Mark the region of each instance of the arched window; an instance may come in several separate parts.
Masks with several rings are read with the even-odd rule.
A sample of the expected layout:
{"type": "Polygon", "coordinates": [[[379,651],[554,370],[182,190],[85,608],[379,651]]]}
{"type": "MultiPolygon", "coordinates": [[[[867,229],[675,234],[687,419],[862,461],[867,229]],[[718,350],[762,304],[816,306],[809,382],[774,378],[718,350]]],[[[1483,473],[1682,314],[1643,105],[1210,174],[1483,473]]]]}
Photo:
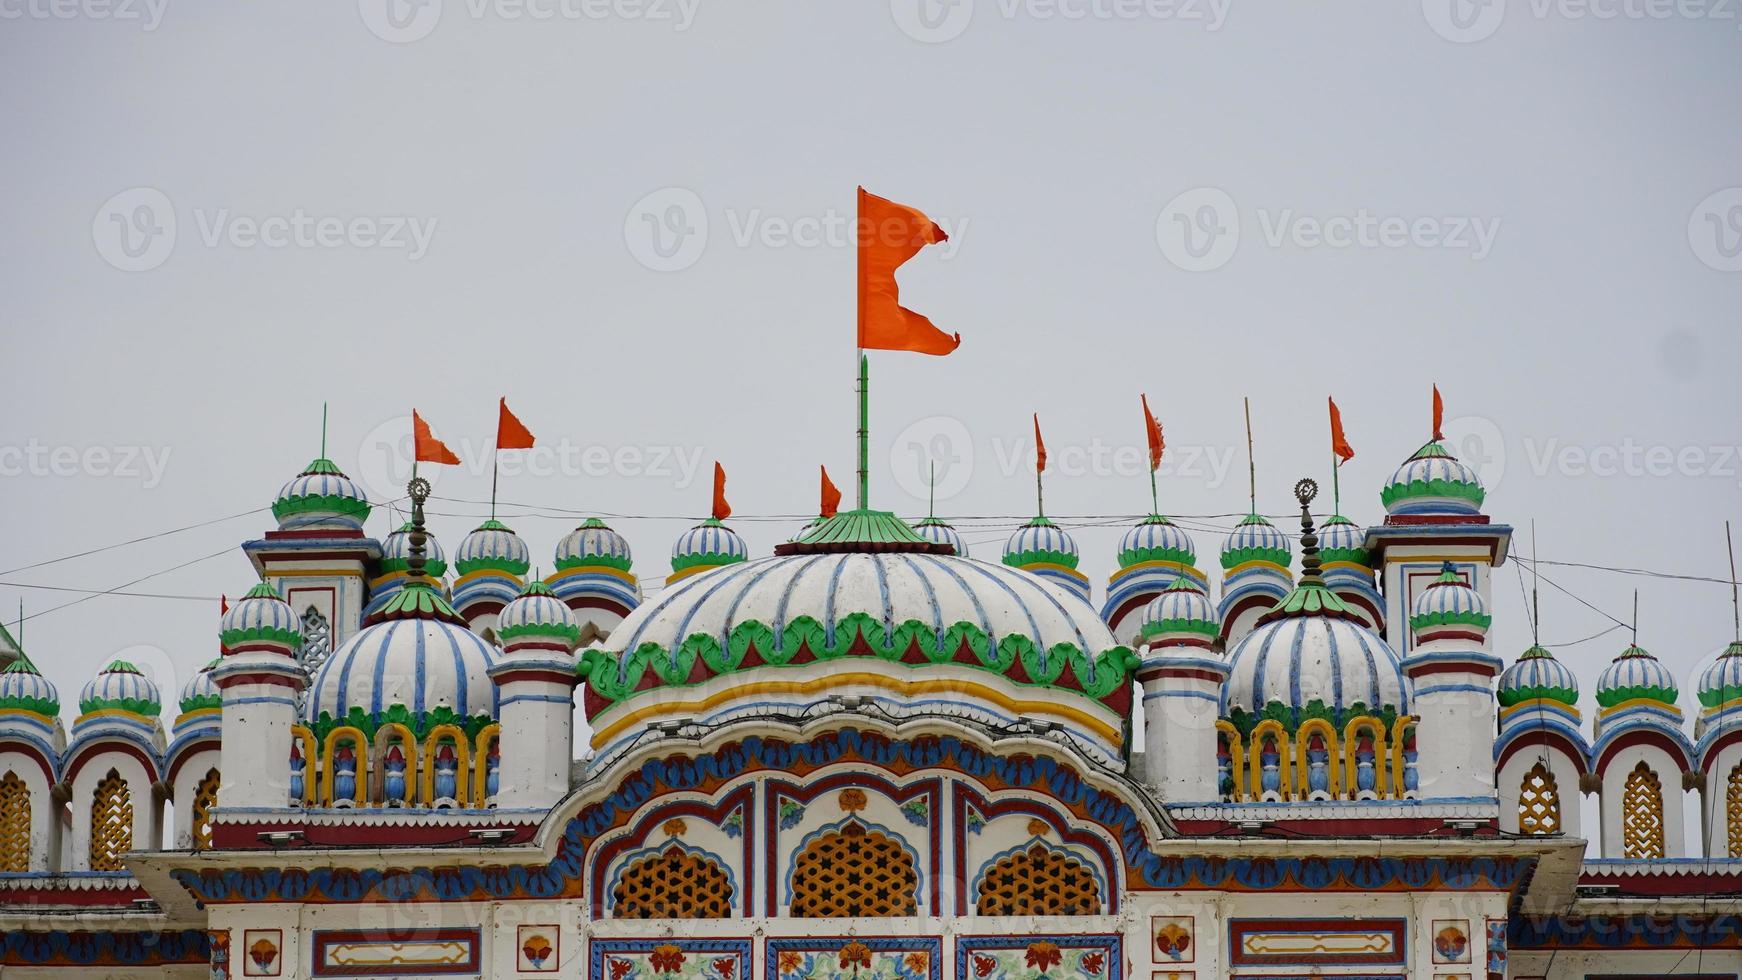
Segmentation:
{"type": "Polygon", "coordinates": [[[791,915],[795,917],[880,917],[918,915],[917,891],[918,879],[911,855],[894,839],[853,819],[837,830],[825,833],[811,841],[798,856],[793,873],[791,915]]]}
{"type": "Polygon", "coordinates": [[[191,829],[193,845],[196,850],[210,849],[212,842],[211,814],[216,805],[220,778],[217,769],[210,769],[197,786],[191,810],[191,829]]]}
{"type": "Polygon", "coordinates": [[[977,890],[977,913],[981,915],[1093,915],[1102,913],[1099,885],[1090,869],[1070,855],[1035,841],[1026,848],[1000,858],[982,874],[977,890]]]}
{"type": "Polygon", "coordinates": [[[1545,761],[1539,761],[1524,775],[1519,798],[1520,833],[1543,835],[1559,833],[1562,829],[1561,804],[1556,781],[1545,761]]]}
{"type": "Polygon", "coordinates": [[[1629,775],[1625,783],[1622,800],[1623,857],[1630,859],[1645,859],[1665,857],[1663,802],[1660,782],[1656,773],[1642,760],[1629,775]]]}
{"type": "Polygon", "coordinates": [[[1732,769],[1727,782],[1726,815],[1728,834],[1728,856],[1732,858],[1742,858],[1742,762],[1732,769]]]}
{"type": "Polygon", "coordinates": [[[133,810],[128,786],[115,769],[111,769],[93,792],[89,849],[89,868],[94,871],[124,871],[123,855],[132,848],[133,810]]]}
{"type": "Polygon", "coordinates": [[[0,780],[0,872],[29,872],[32,815],[30,794],[27,786],[17,774],[9,771],[0,780]]]}
{"type": "Polygon", "coordinates": [[[613,889],[613,916],[619,918],[723,919],[731,916],[734,889],[727,874],[717,863],[705,856],[674,844],[660,853],[635,860],[624,871],[613,889]]]}

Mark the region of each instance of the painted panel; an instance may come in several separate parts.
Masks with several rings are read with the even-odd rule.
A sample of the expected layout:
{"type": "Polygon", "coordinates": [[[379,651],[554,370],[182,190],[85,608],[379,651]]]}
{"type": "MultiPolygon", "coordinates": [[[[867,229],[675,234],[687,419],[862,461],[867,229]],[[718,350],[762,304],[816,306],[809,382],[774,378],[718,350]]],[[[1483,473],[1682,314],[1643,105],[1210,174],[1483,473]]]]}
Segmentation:
{"type": "Polygon", "coordinates": [[[1236,966],[1375,965],[1406,965],[1407,922],[1403,919],[1234,919],[1229,924],[1230,962],[1236,966]]]}
{"type": "Polygon", "coordinates": [[[940,937],[870,937],[836,936],[832,937],[772,938],[766,940],[765,969],[768,980],[942,980],[942,941],[940,937]]]}
{"type": "Polygon", "coordinates": [[[1086,934],[1080,935],[958,936],[955,945],[956,980],[1094,980],[1119,980],[1124,974],[1122,938],[1119,934],[1086,934]]]}
{"type": "Polygon", "coordinates": [[[313,935],[313,977],[353,977],[415,975],[478,975],[480,971],[480,930],[460,928],[410,931],[394,930],[317,930],[313,935]]]}
{"type": "Polygon", "coordinates": [[[591,942],[588,960],[588,980],[752,980],[752,946],[749,938],[723,938],[719,939],[595,939],[591,942]]]}

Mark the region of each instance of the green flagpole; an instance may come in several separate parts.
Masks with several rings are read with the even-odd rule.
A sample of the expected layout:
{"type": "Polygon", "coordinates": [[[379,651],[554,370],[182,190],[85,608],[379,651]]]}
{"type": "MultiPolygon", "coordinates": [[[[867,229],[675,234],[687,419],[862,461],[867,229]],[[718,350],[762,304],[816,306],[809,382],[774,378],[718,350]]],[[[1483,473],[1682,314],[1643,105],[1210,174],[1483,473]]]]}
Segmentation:
{"type": "Polygon", "coordinates": [[[857,441],[858,463],[858,488],[857,492],[858,510],[868,510],[868,358],[860,348],[858,359],[858,418],[857,441]]]}

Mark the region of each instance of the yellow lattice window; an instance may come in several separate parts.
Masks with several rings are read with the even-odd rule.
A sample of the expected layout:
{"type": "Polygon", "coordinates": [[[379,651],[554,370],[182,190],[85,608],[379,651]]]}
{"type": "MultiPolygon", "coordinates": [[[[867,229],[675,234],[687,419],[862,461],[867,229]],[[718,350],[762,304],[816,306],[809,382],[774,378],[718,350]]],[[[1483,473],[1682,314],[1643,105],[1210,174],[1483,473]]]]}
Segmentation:
{"type": "Polygon", "coordinates": [[[1663,802],[1660,782],[1657,774],[1642,760],[1628,776],[1624,787],[1622,803],[1623,857],[1631,859],[1661,858],[1665,856],[1663,802]]]}
{"type": "Polygon", "coordinates": [[[196,850],[210,849],[212,842],[211,815],[217,801],[217,796],[220,779],[217,769],[210,769],[197,786],[191,810],[191,829],[193,845],[196,850]]]}
{"type": "Polygon", "coordinates": [[[1519,802],[1520,831],[1525,834],[1547,835],[1560,832],[1562,828],[1561,804],[1556,781],[1552,773],[1544,762],[1540,761],[1525,774],[1521,786],[1519,802]]]}
{"type": "Polygon", "coordinates": [[[1001,858],[982,875],[978,886],[977,913],[983,915],[1094,915],[1102,912],[1098,883],[1090,869],[1072,856],[1036,841],[1025,849],[1001,858]]]}
{"type": "Polygon", "coordinates": [[[613,889],[613,915],[618,918],[644,918],[713,919],[730,917],[734,890],[727,874],[716,862],[674,844],[657,854],[638,859],[626,868],[613,889]]]}
{"type": "Polygon", "coordinates": [[[128,784],[120,776],[117,770],[112,769],[98,785],[93,795],[89,851],[89,869],[96,871],[124,871],[123,855],[132,848],[133,811],[128,784]]]}
{"type": "Polygon", "coordinates": [[[29,872],[31,824],[32,820],[31,801],[27,785],[16,773],[8,771],[0,781],[0,872],[29,872]]]}
{"type": "Polygon", "coordinates": [[[880,917],[917,915],[917,876],[911,855],[894,839],[855,820],[810,842],[796,859],[793,877],[791,915],[795,917],[880,917]]]}
{"type": "Polygon", "coordinates": [[[1728,834],[1728,856],[1734,858],[1742,858],[1742,762],[1732,769],[1727,782],[1726,807],[1726,815],[1728,834]]]}

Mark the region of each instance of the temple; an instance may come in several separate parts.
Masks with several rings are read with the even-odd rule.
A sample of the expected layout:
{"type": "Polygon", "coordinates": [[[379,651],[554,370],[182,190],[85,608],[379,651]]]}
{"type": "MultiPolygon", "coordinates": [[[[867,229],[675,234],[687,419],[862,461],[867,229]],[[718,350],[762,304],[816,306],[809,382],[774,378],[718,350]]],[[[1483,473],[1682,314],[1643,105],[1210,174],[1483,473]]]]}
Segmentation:
{"type": "Polygon", "coordinates": [[[1589,697],[1548,648],[1495,652],[1490,641],[1495,570],[1507,560],[1513,529],[1489,518],[1477,473],[1435,440],[1411,453],[1379,492],[1372,525],[1313,507],[1318,488],[1301,480],[1282,516],[1251,512],[1218,544],[1219,575],[1208,574],[1192,535],[1161,513],[1138,520],[1096,570],[1064,526],[1041,516],[1014,531],[997,560],[971,557],[960,533],[937,515],[915,523],[863,507],[820,519],[761,557],[719,518],[681,535],[657,595],[645,596],[626,539],[596,518],[554,543],[549,575],[535,576],[529,543],[493,518],[445,549],[426,520],[427,483],[412,482],[410,520],[380,540],[365,532],[371,501],[331,460],[317,458],[282,487],[271,509],[277,526],[240,546],[259,576],[217,623],[216,656],[178,691],[162,691],[133,664],[110,662],[68,702],[9,633],[0,636],[0,964],[4,977],[583,977],[587,980],[1134,980],[1737,976],[1742,966],[1742,644],[1732,644],[1700,678],[1684,718],[1678,680],[1637,642],[1618,652],[1589,697]],[[576,705],[591,728],[590,744],[576,746],[576,705]],[[1580,821],[1583,796],[1598,800],[1596,825],[1580,821]]]}

